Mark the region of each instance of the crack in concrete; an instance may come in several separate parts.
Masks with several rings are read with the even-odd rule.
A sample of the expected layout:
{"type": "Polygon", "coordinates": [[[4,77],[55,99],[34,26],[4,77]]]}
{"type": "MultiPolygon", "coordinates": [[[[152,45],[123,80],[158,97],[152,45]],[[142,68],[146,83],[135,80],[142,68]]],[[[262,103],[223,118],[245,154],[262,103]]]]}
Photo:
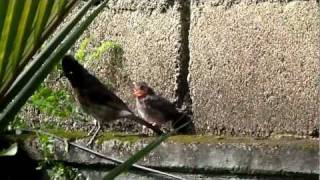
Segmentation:
{"type": "Polygon", "coordinates": [[[191,105],[190,107],[188,106],[192,104],[192,102],[190,97],[189,88],[189,84],[187,79],[189,72],[190,51],[189,50],[189,40],[190,18],[190,0],[184,1],[186,0],[181,0],[180,2],[180,6],[181,6],[180,10],[181,16],[180,14],[181,32],[180,31],[181,39],[181,46],[179,51],[179,57],[177,84],[176,95],[177,97],[176,104],[178,108],[182,108],[183,105],[187,105],[186,110],[191,111],[192,111],[191,105]]]}
{"type": "MultiPolygon", "coordinates": [[[[176,104],[177,108],[182,109],[189,115],[191,116],[193,115],[192,106],[192,100],[190,95],[190,91],[188,79],[189,71],[190,54],[189,45],[189,32],[190,28],[191,8],[191,1],[189,0],[181,0],[179,1],[180,7],[179,9],[180,13],[180,19],[181,27],[180,31],[181,41],[181,46],[179,50],[178,69],[177,83],[176,96],[176,104]]],[[[190,127],[194,132],[194,124],[192,123],[190,127]]]]}

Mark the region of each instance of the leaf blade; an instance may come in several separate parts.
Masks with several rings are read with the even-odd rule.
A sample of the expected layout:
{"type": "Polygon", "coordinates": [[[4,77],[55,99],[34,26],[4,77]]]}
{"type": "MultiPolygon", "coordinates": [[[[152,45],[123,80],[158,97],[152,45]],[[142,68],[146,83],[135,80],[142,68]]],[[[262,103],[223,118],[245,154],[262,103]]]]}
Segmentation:
{"type": "MultiPolygon", "coordinates": [[[[82,8],[75,16],[73,20],[66,24],[58,34],[61,34],[56,36],[48,43],[47,49],[46,47],[31,63],[30,63],[28,67],[24,69],[17,78],[12,84],[8,91],[9,92],[4,95],[4,97],[0,102],[0,111],[5,107],[6,107],[11,100],[12,99],[17,95],[26,84],[37,69],[39,69],[46,59],[62,41],[72,29],[80,20],[83,17],[90,7],[92,2],[90,2],[82,8]]],[[[72,2],[67,7],[68,9],[73,5],[72,2]]]]}
{"type": "MultiPolygon", "coordinates": [[[[4,129],[8,124],[12,120],[19,110],[38,87],[54,67],[58,62],[64,55],[73,44],[79,38],[82,33],[89,25],[93,20],[102,10],[106,3],[106,1],[93,10],[93,11],[86,19],[79,24],[79,25],[64,41],[48,58],[45,62],[29,81],[26,85],[17,95],[14,99],[4,110],[0,115],[0,131],[4,129]]],[[[88,3],[95,2],[93,0],[88,3]]]]}
{"type": "Polygon", "coordinates": [[[5,50],[1,52],[0,57],[1,62],[0,71],[0,85],[2,85],[5,73],[9,74],[10,70],[7,70],[8,64],[10,63],[14,63],[14,59],[12,62],[11,59],[11,53],[14,48],[14,42],[16,37],[16,33],[18,28],[19,23],[18,23],[22,13],[22,9],[24,6],[24,1],[13,0],[9,2],[9,4],[3,30],[1,36],[0,49],[1,49],[5,50]],[[18,3],[20,2],[21,4],[18,3]]]}
{"type": "Polygon", "coordinates": [[[18,150],[18,145],[17,143],[13,143],[10,147],[1,151],[0,152],[0,157],[3,156],[12,156],[16,155],[16,154],[18,150]]]}

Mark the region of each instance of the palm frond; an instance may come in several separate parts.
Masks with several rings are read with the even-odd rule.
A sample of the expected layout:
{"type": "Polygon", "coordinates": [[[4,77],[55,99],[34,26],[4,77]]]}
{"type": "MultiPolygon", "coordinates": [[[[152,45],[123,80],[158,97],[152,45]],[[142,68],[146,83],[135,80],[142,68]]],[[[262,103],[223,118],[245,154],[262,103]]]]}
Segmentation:
{"type": "MultiPolygon", "coordinates": [[[[75,17],[71,21],[57,36],[57,38],[54,38],[49,45],[34,61],[35,63],[30,65],[22,74],[20,78],[17,79],[18,74],[21,73],[20,68],[22,71],[22,65],[30,61],[27,57],[32,55],[35,50],[38,50],[41,44],[45,39],[44,37],[48,35],[50,31],[50,28],[56,26],[61,15],[49,14],[38,9],[42,6],[45,6],[48,11],[53,13],[58,12],[65,14],[64,10],[71,9],[67,6],[72,6],[71,2],[66,4],[65,6],[60,5],[61,1],[44,0],[45,2],[38,4],[37,16],[48,16],[46,17],[37,17],[30,26],[32,30],[28,35],[27,42],[25,47],[26,49],[23,54],[21,59],[14,59],[11,57],[18,57],[22,55],[13,56],[12,52],[14,52],[15,46],[6,49],[12,49],[12,51],[6,52],[0,52],[0,58],[5,56],[5,55],[11,58],[9,62],[13,61],[14,65],[11,70],[5,70],[1,79],[0,94],[1,113],[0,116],[0,130],[4,129],[27,100],[33,93],[48,74],[88,26],[103,8],[105,6],[106,2],[95,8],[89,16],[79,23],[80,17],[83,17],[95,0],[89,1],[75,17]],[[13,80],[17,80],[12,88],[10,88],[13,80]],[[79,25],[75,27],[74,26],[77,22],[79,25]],[[69,32],[73,27],[73,32],[69,32]]],[[[6,60],[0,59],[0,69],[9,64],[6,60]]],[[[1,42],[0,47],[4,46],[5,48],[7,43],[1,42]]],[[[15,6],[15,4],[11,5],[11,0],[8,6],[15,6]]],[[[27,5],[27,1],[23,5],[27,5]]],[[[17,36],[13,38],[16,39],[17,36]]],[[[7,37],[2,38],[6,39],[7,37]]]]}

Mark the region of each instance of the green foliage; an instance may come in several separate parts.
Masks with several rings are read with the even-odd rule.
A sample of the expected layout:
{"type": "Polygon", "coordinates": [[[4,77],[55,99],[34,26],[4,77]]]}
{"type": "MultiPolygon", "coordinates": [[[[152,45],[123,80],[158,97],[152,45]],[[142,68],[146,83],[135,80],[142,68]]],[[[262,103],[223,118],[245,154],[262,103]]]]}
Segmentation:
{"type": "Polygon", "coordinates": [[[54,161],[54,139],[48,135],[37,133],[37,134],[39,141],[41,153],[44,160],[40,162],[39,163],[39,167],[38,165],[37,169],[47,170],[49,175],[50,179],[56,180],[67,179],[65,180],[74,179],[81,175],[76,168],[66,166],[61,162],[54,161]]]}
{"type": "Polygon", "coordinates": [[[109,50],[113,50],[115,55],[118,56],[118,55],[122,55],[123,51],[123,50],[120,44],[114,41],[109,40],[105,41],[104,41],[97,47],[92,47],[94,48],[90,51],[88,48],[89,45],[91,41],[91,38],[89,37],[85,37],[80,43],[79,47],[75,52],[75,58],[80,61],[91,60],[95,60],[101,58],[102,55],[109,50]]]}
{"type": "Polygon", "coordinates": [[[44,160],[45,161],[41,162],[41,166],[39,168],[41,169],[45,164],[50,163],[50,160],[52,160],[54,156],[54,146],[53,144],[54,140],[49,136],[43,134],[39,134],[38,132],[37,136],[39,141],[40,147],[41,152],[44,159],[44,160]]]}
{"type": "Polygon", "coordinates": [[[10,122],[8,126],[7,125],[7,130],[12,131],[10,130],[17,129],[26,129],[30,126],[26,123],[28,122],[26,121],[19,116],[16,116],[14,120],[10,122]]]}
{"type": "Polygon", "coordinates": [[[76,168],[75,168],[68,166],[67,166],[60,162],[55,162],[52,168],[48,170],[48,174],[50,178],[50,179],[55,180],[66,180],[75,179],[81,175],[76,168]]]}
{"type": "Polygon", "coordinates": [[[90,56],[90,60],[91,58],[92,60],[100,58],[102,54],[106,52],[106,51],[111,49],[117,52],[113,53],[116,54],[120,54],[122,51],[122,47],[117,42],[113,41],[109,41],[111,40],[102,42],[100,46],[96,48],[90,56]]]}
{"type": "Polygon", "coordinates": [[[104,82],[108,87],[112,89],[116,86],[116,82],[120,80],[115,76],[119,76],[119,74],[123,74],[124,73],[122,68],[123,66],[122,61],[123,53],[123,49],[120,44],[115,41],[109,40],[103,41],[98,45],[92,45],[90,48],[88,44],[93,43],[91,37],[85,37],[80,43],[79,47],[75,52],[75,56],[80,62],[101,61],[105,61],[104,56],[106,54],[108,54],[108,60],[104,66],[103,68],[107,70],[108,76],[108,78],[104,80],[104,82]]]}
{"type": "MultiPolygon", "coordinates": [[[[12,121],[21,108],[42,82],[54,67],[61,59],[73,44],[80,36],[98,14],[102,11],[106,4],[106,2],[101,3],[97,8],[96,6],[82,22],[78,22],[86,13],[95,1],[92,0],[85,4],[73,18],[50,42],[47,48],[39,53],[29,66],[25,67],[41,45],[53,31],[55,27],[62,22],[63,18],[76,1],[68,1],[69,7],[65,6],[66,1],[42,1],[38,3],[35,1],[26,1],[31,6],[24,6],[29,10],[25,12],[27,15],[33,4],[40,6],[32,12],[38,16],[30,16],[30,22],[24,18],[20,19],[21,9],[25,1],[21,1],[8,1],[10,9],[7,14],[0,12],[6,16],[1,16],[0,26],[5,19],[6,28],[3,32],[0,27],[1,36],[0,51],[0,81],[3,85],[0,86],[0,109],[3,113],[0,113],[0,131],[6,128],[10,121],[12,121]],[[29,25],[34,32],[21,28],[16,35],[17,29],[20,25],[16,25],[18,19],[23,24],[29,25]],[[15,44],[14,41],[15,36],[19,38],[20,43],[21,37],[31,38],[26,44],[22,43],[15,44]],[[24,45],[33,47],[24,49],[33,52],[25,54],[23,50],[24,45]],[[53,28],[45,28],[47,24],[53,25],[53,28]],[[11,18],[13,13],[17,18],[11,18]],[[52,18],[54,22],[46,21],[52,18]],[[10,65],[11,71],[6,67],[10,65]],[[58,11],[61,16],[56,16],[58,11]],[[56,12],[51,15],[48,12],[56,12]],[[43,35],[42,32],[49,32],[43,35]],[[12,60],[7,57],[14,57],[12,60]],[[77,27],[75,23],[79,23],[77,27]],[[34,19],[36,22],[32,23],[34,19]],[[44,39],[36,38],[40,37],[44,39]]],[[[6,10],[8,4],[6,0],[4,3],[0,3],[0,10],[6,10]]]]}
{"type": "Polygon", "coordinates": [[[70,116],[75,110],[74,108],[75,106],[69,94],[66,90],[57,90],[55,91],[47,87],[42,85],[31,98],[30,100],[31,104],[37,108],[42,112],[48,115],[51,115],[65,118],[70,116]]]}
{"type": "Polygon", "coordinates": [[[13,0],[9,1],[1,1],[0,6],[1,15],[0,18],[0,90],[0,111],[4,108],[19,91],[12,93],[12,87],[11,89],[12,84],[20,74],[30,60],[41,46],[62,20],[74,5],[76,1],[68,1],[64,0],[58,1],[50,0],[46,1],[26,0],[24,1],[13,0]],[[8,91],[10,87],[11,91],[8,91]]]}
{"type": "Polygon", "coordinates": [[[80,47],[79,48],[75,53],[75,58],[79,60],[80,61],[84,61],[87,54],[87,48],[90,42],[91,38],[89,37],[87,38],[86,38],[80,43],[80,47]]]}

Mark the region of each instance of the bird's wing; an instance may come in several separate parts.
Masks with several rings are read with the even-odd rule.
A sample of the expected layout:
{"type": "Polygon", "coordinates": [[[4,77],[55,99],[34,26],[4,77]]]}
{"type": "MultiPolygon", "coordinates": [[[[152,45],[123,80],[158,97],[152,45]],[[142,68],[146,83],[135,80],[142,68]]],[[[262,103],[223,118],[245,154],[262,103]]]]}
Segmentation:
{"type": "Polygon", "coordinates": [[[172,123],[174,129],[180,128],[177,132],[179,134],[195,134],[195,128],[193,123],[191,122],[191,118],[187,114],[181,113],[175,108],[174,104],[165,99],[160,96],[154,96],[151,98],[147,98],[145,99],[146,103],[151,108],[155,110],[156,109],[162,113],[167,120],[172,120],[173,125],[172,123]],[[187,126],[186,123],[190,123],[187,126]],[[181,126],[185,126],[181,128],[180,129],[181,126]]]}
{"type": "Polygon", "coordinates": [[[89,87],[85,88],[79,88],[78,90],[80,94],[81,97],[83,97],[83,99],[95,104],[99,105],[103,105],[108,106],[115,109],[116,110],[124,110],[128,109],[127,105],[117,96],[104,85],[101,83],[95,83],[95,84],[89,87]]]}
{"type": "Polygon", "coordinates": [[[157,111],[161,112],[166,119],[168,120],[172,120],[177,118],[181,115],[180,114],[176,109],[173,103],[172,103],[164,98],[160,96],[152,96],[145,98],[145,102],[149,108],[150,108],[157,111]]]}

